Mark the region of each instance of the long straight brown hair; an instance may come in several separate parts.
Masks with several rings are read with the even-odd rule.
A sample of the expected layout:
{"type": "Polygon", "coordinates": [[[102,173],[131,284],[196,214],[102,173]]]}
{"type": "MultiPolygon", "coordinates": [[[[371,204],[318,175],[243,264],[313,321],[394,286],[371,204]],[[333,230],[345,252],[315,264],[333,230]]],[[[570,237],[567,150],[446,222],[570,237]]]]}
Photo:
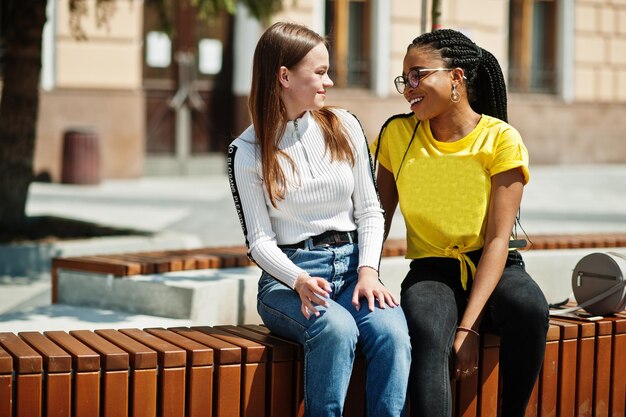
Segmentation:
{"type": "MultiPolygon", "coordinates": [[[[283,66],[289,69],[296,67],[300,62],[313,48],[321,43],[327,45],[323,37],[302,25],[290,23],[278,22],[269,27],[262,35],[256,47],[253,60],[253,71],[251,91],[248,104],[261,156],[263,179],[272,205],[276,208],[276,200],[284,199],[287,186],[285,175],[279,163],[279,156],[286,158],[294,171],[297,171],[293,160],[285,153],[278,148],[279,142],[285,130],[288,119],[285,107],[281,97],[281,86],[279,80],[279,69],[283,66]]],[[[336,115],[328,108],[322,108],[311,113],[322,129],[326,148],[331,154],[331,160],[347,160],[354,165],[355,157],[346,132],[336,115]]]]}

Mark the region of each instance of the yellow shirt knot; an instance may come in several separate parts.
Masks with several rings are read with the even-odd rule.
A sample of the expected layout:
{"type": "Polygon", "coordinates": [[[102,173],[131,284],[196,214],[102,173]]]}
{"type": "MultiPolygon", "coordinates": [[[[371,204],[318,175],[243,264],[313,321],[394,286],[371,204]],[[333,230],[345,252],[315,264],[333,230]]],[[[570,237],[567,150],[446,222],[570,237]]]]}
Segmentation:
{"type": "Polygon", "coordinates": [[[474,276],[476,269],[476,267],[470,258],[463,251],[463,245],[451,245],[444,250],[444,254],[446,257],[455,258],[460,261],[461,283],[464,290],[467,290],[468,273],[467,269],[467,265],[469,265],[472,276],[474,276]]]}

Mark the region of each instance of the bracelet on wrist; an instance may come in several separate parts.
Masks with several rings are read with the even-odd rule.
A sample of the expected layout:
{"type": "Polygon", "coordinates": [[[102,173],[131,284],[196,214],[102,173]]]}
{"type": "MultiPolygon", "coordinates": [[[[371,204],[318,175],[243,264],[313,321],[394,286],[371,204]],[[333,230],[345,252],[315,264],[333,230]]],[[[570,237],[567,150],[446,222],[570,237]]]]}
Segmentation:
{"type": "Polygon", "coordinates": [[[367,265],[362,265],[357,268],[357,273],[361,273],[359,272],[364,268],[368,268],[374,271],[378,276],[378,270],[375,268],[371,266],[367,265]]]}
{"type": "Polygon", "coordinates": [[[460,326],[457,327],[457,332],[460,331],[468,332],[469,333],[473,334],[477,336],[479,336],[479,333],[475,330],[471,328],[460,326]]]}

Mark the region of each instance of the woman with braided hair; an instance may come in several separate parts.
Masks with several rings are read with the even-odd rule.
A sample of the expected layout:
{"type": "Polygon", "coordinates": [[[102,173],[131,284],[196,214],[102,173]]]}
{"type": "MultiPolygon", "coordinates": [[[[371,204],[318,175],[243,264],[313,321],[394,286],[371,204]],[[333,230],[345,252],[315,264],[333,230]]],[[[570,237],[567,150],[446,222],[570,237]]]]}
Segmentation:
{"type": "Polygon", "coordinates": [[[479,333],[487,330],[501,336],[500,369],[502,380],[501,416],[523,416],[543,360],[548,319],[548,305],[539,287],[526,272],[522,256],[510,247],[511,237],[524,186],[529,180],[528,155],[519,133],[507,123],[506,91],[501,68],[494,56],[457,31],[444,29],[422,35],[409,44],[403,63],[403,74],[395,79],[396,88],[410,104],[411,113],[392,117],[386,122],[372,147],[379,163],[378,182],[381,201],[387,214],[385,227],[387,233],[398,202],[407,227],[407,258],[412,259],[410,269],[401,286],[401,304],[407,318],[412,345],[412,365],[409,391],[412,416],[451,416],[451,379],[468,377],[478,370],[479,333]]]}

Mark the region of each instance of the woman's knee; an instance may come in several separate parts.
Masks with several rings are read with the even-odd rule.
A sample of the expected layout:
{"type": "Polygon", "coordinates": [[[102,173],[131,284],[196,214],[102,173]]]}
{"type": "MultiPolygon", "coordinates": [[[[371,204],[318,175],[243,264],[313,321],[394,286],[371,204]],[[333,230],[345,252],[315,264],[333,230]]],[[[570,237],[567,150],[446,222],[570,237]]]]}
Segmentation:
{"type": "Polygon", "coordinates": [[[358,339],[359,332],[352,316],[340,308],[335,309],[331,309],[322,311],[319,317],[310,318],[314,321],[307,330],[308,342],[313,342],[317,340],[323,340],[323,343],[330,343],[339,348],[342,346],[354,349],[358,339]]]}
{"type": "Polygon", "coordinates": [[[492,296],[496,308],[495,315],[502,317],[508,317],[510,321],[516,322],[519,326],[526,327],[533,327],[547,328],[549,319],[549,309],[547,301],[542,291],[536,283],[525,273],[523,274],[515,274],[509,277],[503,276],[502,285],[499,284],[492,296]]]}
{"type": "Polygon", "coordinates": [[[424,281],[414,285],[405,292],[401,300],[401,304],[406,316],[409,333],[414,344],[419,342],[448,344],[450,330],[457,324],[459,314],[453,291],[447,286],[438,282],[424,281]]]}
{"type": "Polygon", "coordinates": [[[392,308],[383,309],[376,309],[365,322],[361,324],[359,329],[360,339],[365,343],[372,343],[393,346],[399,350],[410,349],[410,339],[406,320],[402,309],[398,307],[392,308]]]}

